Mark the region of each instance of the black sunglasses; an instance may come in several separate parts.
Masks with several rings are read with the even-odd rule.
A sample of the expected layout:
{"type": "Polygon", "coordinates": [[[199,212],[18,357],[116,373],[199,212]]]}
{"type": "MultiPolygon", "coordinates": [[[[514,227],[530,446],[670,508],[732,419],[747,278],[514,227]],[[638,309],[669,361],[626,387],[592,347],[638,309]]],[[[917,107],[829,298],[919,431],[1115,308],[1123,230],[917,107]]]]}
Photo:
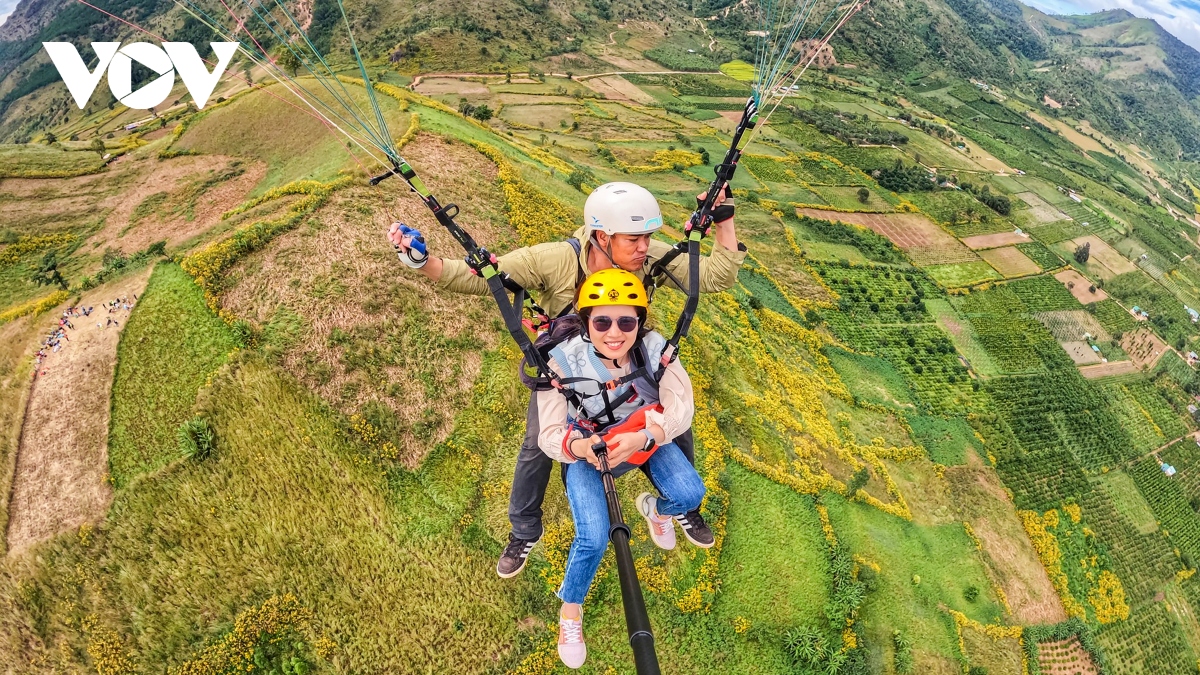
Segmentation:
{"type": "MultiPolygon", "coordinates": [[[[617,327],[623,332],[629,333],[637,330],[639,323],[638,317],[634,316],[621,316],[616,321],[617,327]]],[[[606,332],[610,330],[614,322],[612,317],[604,315],[591,316],[591,323],[594,329],[601,332],[606,332]]]]}

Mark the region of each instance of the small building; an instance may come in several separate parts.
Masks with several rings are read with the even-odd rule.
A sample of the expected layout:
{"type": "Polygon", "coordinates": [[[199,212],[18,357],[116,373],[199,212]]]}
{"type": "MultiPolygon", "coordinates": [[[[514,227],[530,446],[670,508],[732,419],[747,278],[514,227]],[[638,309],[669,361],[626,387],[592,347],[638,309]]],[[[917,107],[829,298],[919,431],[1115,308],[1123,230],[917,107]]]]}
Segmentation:
{"type": "Polygon", "coordinates": [[[1082,198],[1073,191],[1068,192],[1069,199],[1070,198],[1077,203],[1082,203],[1082,198]]]}
{"type": "Polygon", "coordinates": [[[1171,465],[1163,462],[1160,463],[1160,467],[1166,476],[1170,477],[1173,476],[1177,473],[1176,469],[1171,465]]]}
{"type": "Polygon", "coordinates": [[[1189,307],[1185,306],[1185,310],[1190,317],[1192,322],[1195,323],[1200,322],[1200,313],[1193,309],[1189,307]]]}

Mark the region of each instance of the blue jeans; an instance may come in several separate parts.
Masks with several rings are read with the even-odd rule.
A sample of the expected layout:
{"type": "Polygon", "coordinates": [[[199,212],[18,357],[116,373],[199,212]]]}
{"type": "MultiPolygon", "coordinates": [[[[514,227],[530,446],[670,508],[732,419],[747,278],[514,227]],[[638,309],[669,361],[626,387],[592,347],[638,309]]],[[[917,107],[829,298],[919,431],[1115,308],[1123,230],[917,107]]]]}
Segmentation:
{"type": "MultiPolygon", "coordinates": [[[[557,595],[564,602],[582,604],[608,545],[610,523],[605,495],[600,472],[583,460],[566,465],[566,491],[575,527],[575,536],[568,555],[564,579],[557,595]]],[[[646,463],[652,481],[662,495],[656,500],[659,514],[672,516],[681,515],[698,508],[705,494],[705,487],[697,472],[676,444],[669,443],[659,447],[646,463]]]]}

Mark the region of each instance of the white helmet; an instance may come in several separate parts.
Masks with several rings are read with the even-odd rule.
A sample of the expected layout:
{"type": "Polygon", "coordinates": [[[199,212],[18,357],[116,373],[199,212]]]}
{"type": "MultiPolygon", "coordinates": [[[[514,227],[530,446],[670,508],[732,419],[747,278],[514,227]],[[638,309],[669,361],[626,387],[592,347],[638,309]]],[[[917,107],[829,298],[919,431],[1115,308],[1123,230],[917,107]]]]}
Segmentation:
{"type": "Polygon", "coordinates": [[[645,188],[636,184],[627,182],[611,182],[598,187],[588,196],[584,208],[585,227],[591,232],[600,231],[610,234],[642,234],[654,232],[661,228],[663,223],[660,207],[655,197],[645,188]]]}

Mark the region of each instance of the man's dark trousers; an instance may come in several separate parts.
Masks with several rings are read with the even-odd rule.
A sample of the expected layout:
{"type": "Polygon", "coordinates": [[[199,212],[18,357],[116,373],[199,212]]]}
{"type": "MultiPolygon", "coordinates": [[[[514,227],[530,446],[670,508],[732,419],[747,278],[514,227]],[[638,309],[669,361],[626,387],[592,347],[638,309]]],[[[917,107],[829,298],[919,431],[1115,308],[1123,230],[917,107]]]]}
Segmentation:
{"type": "MultiPolygon", "coordinates": [[[[532,393],[527,412],[526,433],[517,459],[510,496],[510,503],[508,512],[513,534],[520,539],[529,540],[539,539],[543,531],[542,522],[542,506],[552,469],[555,462],[541,450],[538,443],[539,423],[536,407],[537,394],[532,393]]],[[[694,442],[692,432],[690,428],[674,439],[689,461],[694,465],[694,442]]]]}

